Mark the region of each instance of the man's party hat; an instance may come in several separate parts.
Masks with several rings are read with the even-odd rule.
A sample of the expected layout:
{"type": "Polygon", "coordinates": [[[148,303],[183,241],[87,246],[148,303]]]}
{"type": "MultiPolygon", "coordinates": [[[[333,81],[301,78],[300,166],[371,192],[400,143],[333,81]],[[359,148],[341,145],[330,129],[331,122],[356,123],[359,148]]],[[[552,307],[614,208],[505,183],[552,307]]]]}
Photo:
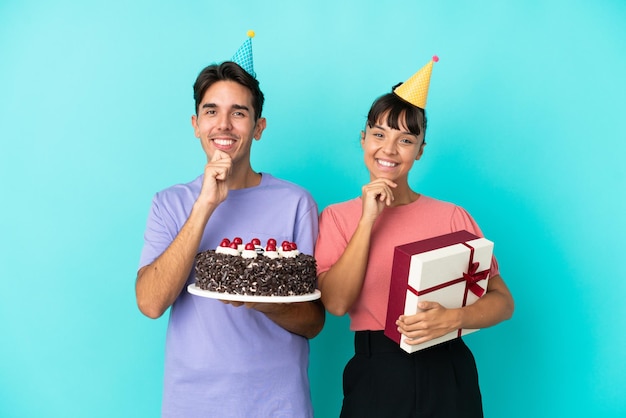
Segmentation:
{"type": "Polygon", "coordinates": [[[425,65],[417,72],[406,81],[395,89],[393,92],[406,101],[425,110],[427,98],[431,74],[434,62],[436,62],[440,59],[435,55],[430,62],[425,65]]]}
{"type": "Polygon", "coordinates": [[[233,56],[231,60],[239,65],[251,75],[256,79],[256,75],[254,71],[253,64],[252,44],[251,41],[255,34],[254,30],[250,30],[247,32],[248,38],[240,47],[233,56]]]}

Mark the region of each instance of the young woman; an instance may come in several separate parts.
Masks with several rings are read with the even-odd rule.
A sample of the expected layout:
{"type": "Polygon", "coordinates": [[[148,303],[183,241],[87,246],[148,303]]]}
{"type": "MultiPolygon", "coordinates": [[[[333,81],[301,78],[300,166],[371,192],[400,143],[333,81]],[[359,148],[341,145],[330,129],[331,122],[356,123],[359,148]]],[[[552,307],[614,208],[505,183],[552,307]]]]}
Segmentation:
{"type": "MultiPolygon", "coordinates": [[[[398,96],[397,89],[378,98],[371,107],[361,141],[365,164],[370,174],[369,182],[363,186],[360,197],[327,207],[321,214],[316,252],[319,285],[326,310],[335,315],[350,314],[350,329],[355,332],[355,354],[344,369],[343,384],[344,398],[340,417],[483,417],[482,404],[475,361],[472,354],[461,338],[408,354],[384,334],[394,246],[465,229],[481,237],[481,231],[470,215],[461,207],[422,195],[413,190],[408,183],[408,175],[415,162],[421,158],[426,144],[424,140],[426,121],[424,109],[398,96]]],[[[421,302],[419,314],[397,318],[398,329],[409,344],[419,344],[460,328],[485,328],[510,318],[513,311],[513,298],[499,274],[498,265],[493,258],[487,293],[474,304],[457,309],[447,309],[435,302],[421,302]]]]}

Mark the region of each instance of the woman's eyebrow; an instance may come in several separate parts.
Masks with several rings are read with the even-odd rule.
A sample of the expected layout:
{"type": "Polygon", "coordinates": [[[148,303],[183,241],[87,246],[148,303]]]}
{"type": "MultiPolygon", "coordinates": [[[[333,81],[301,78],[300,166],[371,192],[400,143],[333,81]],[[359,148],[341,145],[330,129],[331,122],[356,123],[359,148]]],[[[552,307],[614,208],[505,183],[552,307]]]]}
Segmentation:
{"type": "MultiPolygon", "coordinates": [[[[404,135],[408,135],[416,137],[418,137],[418,135],[408,131],[399,131],[404,135]]],[[[385,131],[389,129],[379,125],[376,124],[371,127],[374,128],[380,129],[385,131]]]]}

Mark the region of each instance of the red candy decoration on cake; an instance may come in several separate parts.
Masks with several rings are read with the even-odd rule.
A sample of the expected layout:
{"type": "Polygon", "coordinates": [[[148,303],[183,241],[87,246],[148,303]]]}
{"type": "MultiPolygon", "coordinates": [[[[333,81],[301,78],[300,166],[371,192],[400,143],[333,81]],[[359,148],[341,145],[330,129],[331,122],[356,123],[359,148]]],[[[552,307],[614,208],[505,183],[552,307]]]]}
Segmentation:
{"type": "Polygon", "coordinates": [[[276,240],[272,238],[271,238],[267,240],[267,245],[264,252],[264,256],[273,259],[275,259],[279,257],[279,253],[277,251],[276,244],[276,240]]]}
{"type": "Polygon", "coordinates": [[[238,256],[239,254],[238,246],[235,242],[231,242],[228,238],[223,238],[219,246],[215,249],[216,253],[222,254],[226,254],[234,256],[238,256]]]}
{"type": "Polygon", "coordinates": [[[283,257],[288,258],[293,258],[300,254],[296,243],[284,240],[279,248],[275,238],[269,238],[265,248],[262,247],[261,242],[259,238],[252,238],[249,242],[244,245],[241,237],[235,237],[231,240],[226,237],[221,240],[220,245],[216,248],[216,252],[222,254],[227,254],[235,256],[240,256],[244,258],[255,258],[258,254],[262,254],[271,259],[283,257]]]}
{"type": "Polygon", "coordinates": [[[245,246],[241,253],[241,257],[246,258],[256,258],[257,256],[256,247],[254,243],[252,242],[248,242],[245,246]]]}

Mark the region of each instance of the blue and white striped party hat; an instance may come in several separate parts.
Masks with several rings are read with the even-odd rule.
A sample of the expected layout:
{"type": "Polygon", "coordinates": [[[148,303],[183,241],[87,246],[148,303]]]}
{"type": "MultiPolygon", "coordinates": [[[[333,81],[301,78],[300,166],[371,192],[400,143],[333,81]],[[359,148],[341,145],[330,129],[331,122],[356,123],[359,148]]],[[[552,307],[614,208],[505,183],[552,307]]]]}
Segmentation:
{"type": "Polygon", "coordinates": [[[247,31],[248,38],[240,47],[233,56],[231,60],[239,65],[251,75],[256,79],[256,73],[254,72],[253,63],[252,45],[251,41],[255,34],[256,33],[252,30],[247,31]]]}

